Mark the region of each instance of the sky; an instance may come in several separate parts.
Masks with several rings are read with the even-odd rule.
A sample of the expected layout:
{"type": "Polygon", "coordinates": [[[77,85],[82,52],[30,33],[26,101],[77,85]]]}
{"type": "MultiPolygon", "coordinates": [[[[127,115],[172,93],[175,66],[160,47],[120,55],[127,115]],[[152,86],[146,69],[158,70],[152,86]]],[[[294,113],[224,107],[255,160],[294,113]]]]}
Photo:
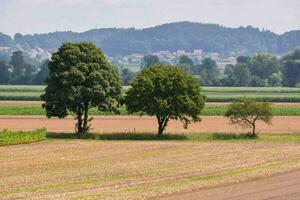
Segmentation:
{"type": "Polygon", "coordinates": [[[13,36],[16,33],[28,34],[39,33],[45,33],[59,31],[69,31],[82,32],[91,29],[97,28],[120,27],[129,27],[144,28],[172,22],[186,21],[221,24],[230,27],[235,27],[251,25],[263,29],[267,29],[280,34],[287,31],[294,30],[300,30],[300,0],[0,0],[0,32],[13,36]]]}

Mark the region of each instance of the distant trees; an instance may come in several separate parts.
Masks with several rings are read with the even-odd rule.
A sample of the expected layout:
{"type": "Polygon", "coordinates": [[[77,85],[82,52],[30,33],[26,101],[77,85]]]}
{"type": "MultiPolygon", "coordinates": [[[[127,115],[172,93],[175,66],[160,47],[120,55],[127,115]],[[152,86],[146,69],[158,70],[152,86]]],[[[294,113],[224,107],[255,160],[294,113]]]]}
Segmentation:
{"type": "Polygon", "coordinates": [[[24,85],[35,84],[35,79],[37,79],[37,76],[41,76],[38,72],[38,67],[35,65],[29,63],[25,58],[22,51],[14,51],[12,55],[9,62],[8,62],[4,60],[0,60],[0,83],[3,84],[19,84],[24,85]]]}
{"type": "Polygon", "coordinates": [[[251,74],[249,69],[246,64],[240,63],[238,62],[237,64],[233,65],[234,64],[226,65],[224,73],[225,77],[222,81],[224,86],[238,86],[236,87],[244,86],[248,86],[251,79],[251,74]]]}
{"type": "Polygon", "coordinates": [[[149,67],[151,66],[159,63],[159,59],[158,56],[154,55],[145,55],[142,60],[141,64],[141,68],[149,67]]]}
{"type": "Polygon", "coordinates": [[[252,57],[250,62],[249,69],[252,75],[264,80],[266,80],[266,82],[265,86],[271,85],[270,84],[269,78],[274,74],[275,74],[279,73],[280,69],[280,63],[277,58],[271,55],[267,54],[257,54],[256,56],[252,57]]]}
{"type": "Polygon", "coordinates": [[[300,50],[299,48],[292,52],[292,53],[287,55],[282,59],[283,71],[283,82],[285,86],[293,87],[300,83],[300,50]]]}
{"type": "Polygon", "coordinates": [[[111,66],[106,59],[100,49],[96,48],[96,46],[90,43],[83,42],[81,43],[66,43],[61,46],[58,51],[53,54],[50,62],[49,60],[49,76],[46,81],[47,85],[45,92],[41,97],[44,102],[43,106],[46,110],[47,117],[56,117],[63,118],[67,116],[70,112],[74,114],[77,121],[76,128],[78,137],[85,135],[88,131],[90,126],[88,123],[93,119],[89,117],[89,109],[94,106],[100,110],[107,110],[116,111],[116,106],[121,94],[121,83],[117,73],[116,69],[111,66]]]}
{"type": "Polygon", "coordinates": [[[124,85],[129,85],[132,80],[133,80],[136,75],[136,73],[127,68],[125,68],[121,70],[121,74],[122,80],[124,85]]]}
{"type": "Polygon", "coordinates": [[[274,86],[282,86],[281,70],[281,66],[279,60],[275,57],[268,54],[261,53],[263,54],[258,54],[254,57],[242,56],[238,57],[235,65],[232,64],[225,66],[224,77],[222,80],[222,85],[229,86],[251,86],[255,87],[274,86]]]}
{"type": "Polygon", "coordinates": [[[39,72],[36,74],[32,82],[32,84],[39,85],[44,85],[46,80],[47,79],[49,75],[49,71],[48,66],[49,61],[48,60],[44,62],[40,68],[39,72]]]}
{"type": "Polygon", "coordinates": [[[168,124],[169,120],[173,119],[182,121],[185,128],[193,121],[200,121],[200,113],[204,106],[205,98],[196,80],[193,76],[189,75],[183,70],[177,67],[163,64],[158,64],[148,68],[144,68],[136,77],[131,84],[132,87],[128,90],[125,100],[129,112],[138,112],[142,115],[146,114],[152,116],[156,116],[158,124],[158,135],[162,135],[168,124]]]}
{"type": "Polygon", "coordinates": [[[1,61],[0,59],[0,84],[5,84],[9,83],[10,77],[10,68],[8,64],[5,61],[1,61]]]}
{"type": "Polygon", "coordinates": [[[209,86],[218,85],[220,72],[219,71],[216,61],[215,61],[210,58],[205,58],[200,65],[200,84],[203,85],[209,86]]]}
{"type": "Polygon", "coordinates": [[[240,100],[229,105],[228,109],[225,114],[226,117],[230,119],[231,123],[239,125],[243,128],[252,128],[252,132],[251,136],[255,136],[256,134],[256,122],[258,121],[262,121],[268,124],[271,124],[272,118],[273,117],[272,112],[271,104],[266,102],[258,102],[252,99],[245,98],[241,98],[240,100]]]}
{"type": "Polygon", "coordinates": [[[184,55],[182,55],[179,59],[179,64],[186,64],[192,66],[194,65],[193,60],[192,62],[192,58],[191,60],[188,56],[184,55]]]}

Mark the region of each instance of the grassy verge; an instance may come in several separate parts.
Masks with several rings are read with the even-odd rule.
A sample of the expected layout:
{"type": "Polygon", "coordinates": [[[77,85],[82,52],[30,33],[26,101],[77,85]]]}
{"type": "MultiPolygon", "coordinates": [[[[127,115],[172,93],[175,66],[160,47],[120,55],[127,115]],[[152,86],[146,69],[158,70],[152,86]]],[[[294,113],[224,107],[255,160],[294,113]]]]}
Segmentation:
{"type": "MultiPolygon", "coordinates": [[[[0,105],[0,115],[45,115],[45,111],[41,106],[37,105],[29,105],[31,106],[25,105],[0,105]]],[[[276,116],[300,116],[300,107],[290,106],[276,106],[274,107],[273,108],[273,114],[276,116]]],[[[200,115],[205,116],[222,116],[226,113],[227,106],[206,106],[200,115]]],[[[110,112],[101,112],[94,108],[91,108],[89,114],[92,115],[114,115],[114,113],[110,112]]],[[[121,115],[129,115],[125,107],[120,107],[119,111],[121,115]]]]}
{"type": "Polygon", "coordinates": [[[19,144],[30,143],[40,141],[45,139],[46,137],[46,130],[44,129],[37,129],[39,130],[31,131],[17,131],[15,132],[7,130],[0,132],[0,146],[4,146],[11,145],[19,144]]]}
{"type": "MultiPolygon", "coordinates": [[[[217,133],[201,133],[179,134],[166,134],[159,136],[155,134],[151,133],[111,133],[107,134],[88,134],[84,139],[91,140],[114,141],[183,141],[206,142],[222,141],[225,142],[260,142],[283,143],[300,143],[300,134],[262,134],[255,137],[252,137],[246,134],[239,134],[217,133]]],[[[47,136],[48,139],[77,139],[77,135],[73,133],[48,133],[47,136]]]]}

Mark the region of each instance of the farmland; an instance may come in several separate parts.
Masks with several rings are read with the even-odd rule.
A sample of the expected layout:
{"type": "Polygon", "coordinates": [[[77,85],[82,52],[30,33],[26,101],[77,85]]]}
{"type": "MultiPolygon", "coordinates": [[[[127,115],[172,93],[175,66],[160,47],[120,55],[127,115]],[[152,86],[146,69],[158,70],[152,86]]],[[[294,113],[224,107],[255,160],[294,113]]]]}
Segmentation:
{"type": "Polygon", "coordinates": [[[52,139],[42,142],[18,146],[10,146],[0,149],[0,178],[0,194],[2,199],[124,199],[138,199],[153,198],[178,192],[196,190],[222,184],[236,183],[253,178],[267,176],[300,168],[300,152],[299,143],[292,138],[281,140],[280,137],[269,135],[259,139],[235,141],[213,141],[202,136],[200,141],[193,140],[189,141],[113,141],[108,142],[92,140],[68,140],[52,139]]]}
{"type": "MultiPolygon", "coordinates": [[[[238,98],[245,96],[252,98],[273,102],[300,102],[300,88],[266,87],[203,87],[203,91],[207,97],[207,101],[212,102],[228,102],[236,100],[238,98]]],[[[35,100],[39,100],[41,95],[44,90],[44,86],[8,86],[4,85],[0,87],[0,100],[24,100],[28,101],[35,100]]],[[[126,91],[129,87],[124,87],[123,90],[126,91]]]]}
{"type": "MultiPolygon", "coordinates": [[[[231,88],[203,87],[209,101],[202,112],[202,121],[198,123],[192,123],[186,131],[180,122],[172,120],[166,130],[167,134],[157,137],[154,133],[157,129],[157,123],[154,117],[141,117],[128,113],[125,107],[119,108],[119,117],[109,112],[100,112],[94,108],[89,110],[89,114],[93,116],[91,132],[86,139],[79,140],[73,132],[75,121],[73,115],[63,119],[47,119],[39,97],[44,91],[44,86],[0,86],[0,130],[9,129],[14,131],[3,131],[0,150],[0,197],[6,199],[134,199],[157,198],[226,184],[239,183],[248,180],[300,169],[300,103],[300,88],[231,88]],[[273,120],[273,125],[258,123],[259,137],[250,139],[240,134],[248,131],[230,125],[228,119],[223,117],[229,102],[243,96],[246,96],[274,102],[272,111],[275,116],[273,120]],[[45,128],[50,132],[35,132],[35,129],[45,128]],[[23,145],[2,146],[21,143],[23,145]],[[24,143],[37,142],[30,144],[24,143]]],[[[128,87],[122,88],[125,92],[128,87]]]]}

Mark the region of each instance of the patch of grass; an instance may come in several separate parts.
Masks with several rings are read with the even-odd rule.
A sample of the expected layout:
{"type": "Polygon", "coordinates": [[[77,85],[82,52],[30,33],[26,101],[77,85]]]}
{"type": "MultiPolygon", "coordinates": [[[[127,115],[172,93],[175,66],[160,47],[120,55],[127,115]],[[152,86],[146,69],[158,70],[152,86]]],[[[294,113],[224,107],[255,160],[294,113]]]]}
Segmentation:
{"type": "MultiPolygon", "coordinates": [[[[166,134],[159,136],[155,134],[147,133],[113,133],[109,134],[88,134],[83,138],[80,139],[102,140],[106,140],[106,141],[110,140],[114,141],[115,140],[125,140],[144,141],[154,141],[175,140],[186,140],[188,139],[187,135],[171,134],[166,134]]],[[[76,139],[78,138],[76,134],[68,133],[48,133],[46,138],[55,139],[76,139]]]]}
{"type": "Polygon", "coordinates": [[[243,139],[241,140],[248,139],[258,139],[258,136],[256,135],[252,136],[251,134],[225,134],[219,133],[215,133],[211,135],[211,139],[214,140],[239,140],[243,139]]]}
{"type": "Polygon", "coordinates": [[[37,129],[39,130],[31,131],[15,131],[4,130],[1,132],[0,133],[0,146],[14,145],[19,144],[30,143],[40,141],[46,139],[46,129],[37,129]]]}
{"type": "MultiPolygon", "coordinates": [[[[204,142],[222,141],[227,142],[257,142],[290,143],[288,142],[296,143],[300,143],[300,133],[294,134],[261,134],[254,136],[249,134],[219,133],[200,133],[178,134],[164,134],[160,136],[154,133],[94,133],[91,133],[80,139],[94,140],[111,141],[126,141],[124,140],[131,141],[181,141],[204,142]]],[[[77,135],[73,133],[47,133],[47,139],[78,139],[77,135]]]]}

